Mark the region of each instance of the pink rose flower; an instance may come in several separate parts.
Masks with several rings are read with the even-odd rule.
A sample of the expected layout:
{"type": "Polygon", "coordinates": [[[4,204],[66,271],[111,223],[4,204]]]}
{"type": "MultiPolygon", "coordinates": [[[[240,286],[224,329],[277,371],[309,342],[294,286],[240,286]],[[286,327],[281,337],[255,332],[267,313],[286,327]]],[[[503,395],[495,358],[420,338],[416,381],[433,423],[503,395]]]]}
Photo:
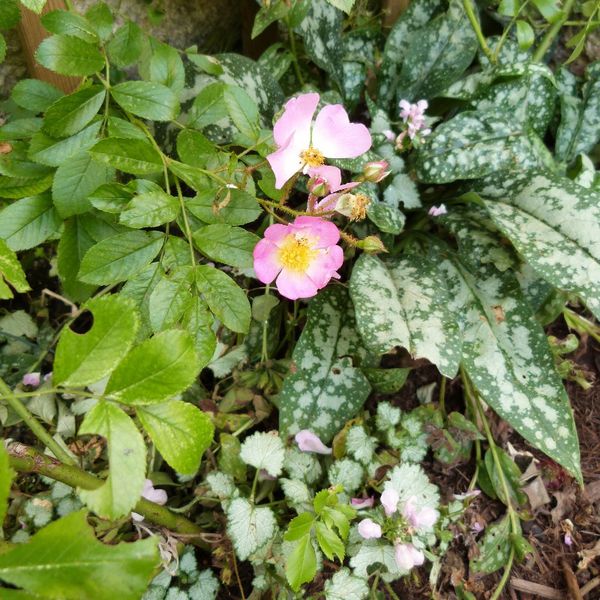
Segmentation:
{"type": "Polygon", "coordinates": [[[300,430],[295,436],[295,440],[300,450],[304,452],[309,452],[327,455],[332,454],[332,449],[326,446],[323,443],[317,435],[308,430],[300,430]]]}
{"type": "Polygon", "coordinates": [[[380,525],[371,520],[372,519],[367,518],[359,522],[358,527],[358,533],[365,539],[372,539],[381,538],[382,534],[382,530],[380,525]]]}
{"type": "MultiPolygon", "coordinates": [[[[142,492],[142,497],[148,500],[157,504],[162,505],[166,504],[167,500],[167,495],[166,491],[159,489],[155,489],[151,480],[147,479],[146,478],[142,492]]],[[[138,522],[143,520],[145,518],[143,516],[135,512],[131,513],[133,520],[138,522]]]]}
{"type": "Polygon", "coordinates": [[[380,500],[382,505],[383,505],[386,516],[390,516],[396,512],[398,506],[399,500],[399,496],[395,489],[389,488],[382,493],[380,500]]]}
{"type": "Polygon", "coordinates": [[[337,271],[343,264],[343,250],[337,243],[340,237],[339,231],[335,225],[319,217],[300,216],[289,225],[273,224],[266,229],[263,239],[259,241],[254,250],[254,270],[258,279],[264,283],[270,283],[276,280],[276,286],[280,294],[288,299],[309,298],[315,296],[319,290],[326,286],[331,278],[339,278],[337,271]]]}
{"type": "Polygon", "coordinates": [[[374,497],[369,497],[367,498],[351,498],[351,506],[359,510],[366,508],[372,508],[374,505],[374,497]]]}
{"type": "Polygon", "coordinates": [[[335,210],[335,201],[344,191],[360,185],[360,182],[351,182],[344,184],[341,183],[341,170],[333,166],[324,165],[319,167],[311,168],[308,172],[312,180],[316,178],[316,180],[324,182],[327,190],[324,198],[315,206],[315,210],[323,212],[335,210]]]}
{"type": "Polygon", "coordinates": [[[39,387],[41,380],[41,376],[40,372],[35,372],[31,373],[28,373],[23,376],[22,381],[23,385],[33,387],[39,387]]]}
{"type": "Polygon", "coordinates": [[[275,187],[279,189],[296,173],[302,169],[306,170],[323,165],[326,158],[354,158],[366,152],[371,146],[372,141],[368,129],[362,124],[350,123],[346,110],[339,104],[326,106],[320,110],[313,124],[313,119],[320,97],[318,93],[306,93],[291,99],[286,103],[284,112],[274,125],[273,136],[278,149],[266,157],[276,177],[275,187]]]}
{"type": "Polygon", "coordinates": [[[395,559],[398,567],[405,570],[409,570],[416,566],[423,565],[425,557],[422,551],[416,549],[410,542],[405,544],[397,544],[395,547],[395,559]]]}
{"type": "Polygon", "coordinates": [[[417,529],[430,529],[434,525],[438,518],[438,512],[430,507],[424,507],[418,510],[415,504],[415,497],[410,497],[406,502],[401,512],[412,526],[417,529]]]}

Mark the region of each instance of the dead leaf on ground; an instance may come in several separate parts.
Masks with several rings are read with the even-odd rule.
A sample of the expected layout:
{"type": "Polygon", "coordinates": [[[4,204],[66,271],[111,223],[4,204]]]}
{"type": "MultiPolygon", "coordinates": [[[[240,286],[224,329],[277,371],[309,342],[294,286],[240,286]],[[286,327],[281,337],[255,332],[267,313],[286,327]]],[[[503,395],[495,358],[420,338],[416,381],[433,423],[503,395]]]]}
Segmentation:
{"type": "Polygon", "coordinates": [[[600,555],[600,540],[598,540],[592,548],[584,549],[578,553],[581,558],[578,564],[578,569],[581,570],[587,569],[592,561],[600,555]]]}

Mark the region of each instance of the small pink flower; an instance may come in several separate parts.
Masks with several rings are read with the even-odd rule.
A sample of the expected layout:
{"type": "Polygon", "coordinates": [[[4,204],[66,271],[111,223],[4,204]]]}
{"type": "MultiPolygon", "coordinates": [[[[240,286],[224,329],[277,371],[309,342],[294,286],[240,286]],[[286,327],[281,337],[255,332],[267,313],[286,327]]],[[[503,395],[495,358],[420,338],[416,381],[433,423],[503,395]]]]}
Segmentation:
{"type": "Polygon", "coordinates": [[[571,547],[573,544],[573,540],[571,535],[569,534],[571,533],[565,533],[564,538],[564,544],[569,547],[571,547]]]}
{"type": "Polygon", "coordinates": [[[382,131],[382,133],[389,142],[394,142],[396,135],[392,130],[388,129],[382,131]]]}
{"type": "Polygon", "coordinates": [[[422,551],[418,550],[410,543],[398,544],[395,547],[395,559],[398,567],[405,570],[409,570],[416,566],[423,565],[425,557],[422,551]]]}
{"type": "Polygon", "coordinates": [[[436,217],[445,215],[448,212],[446,207],[444,203],[439,206],[433,206],[429,209],[428,214],[431,216],[436,217]]]}
{"type": "Polygon", "coordinates": [[[295,440],[300,450],[304,452],[309,452],[327,455],[332,454],[332,449],[324,445],[323,443],[317,435],[308,430],[300,430],[295,436],[295,440]]]}
{"type": "Polygon", "coordinates": [[[358,533],[365,539],[372,539],[381,538],[382,534],[382,530],[380,525],[371,520],[372,519],[367,518],[359,522],[358,527],[358,533]]]}
{"type": "Polygon", "coordinates": [[[400,116],[407,125],[407,132],[410,139],[414,139],[419,132],[422,136],[430,134],[431,130],[425,128],[425,112],[428,107],[428,104],[426,100],[421,100],[414,104],[409,103],[408,101],[404,99],[400,101],[399,105],[401,109],[400,116]]]}
{"type": "Polygon", "coordinates": [[[471,525],[471,530],[474,534],[478,534],[482,532],[484,528],[484,527],[480,522],[476,521],[471,525]]]}
{"type": "Polygon", "coordinates": [[[39,387],[41,380],[41,374],[38,372],[34,372],[32,373],[28,373],[23,376],[22,381],[23,385],[33,387],[39,387]]]}
{"type": "Polygon", "coordinates": [[[417,529],[430,529],[438,519],[438,512],[430,507],[424,507],[419,510],[415,505],[415,496],[408,498],[401,512],[412,526],[417,529]]]}
{"type": "Polygon", "coordinates": [[[390,516],[396,512],[398,506],[399,500],[399,496],[395,489],[389,488],[382,493],[380,500],[381,504],[383,505],[386,516],[390,516]]]}
{"type": "Polygon", "coordinates": [[[325,158],[354,158],[366,152],[371,146],[372,141],[368,129],[362,124],[350,123],[346,110],[339,104],[326,106],[320,110],[313,124],[313,119],[320,97],[318,93],[307,93],[291,99],[286,103],[284,112],[274,125],[273,136],[278,149],[266,157],[275,174],[276,180],[275,187],[279,189],[296,173],[301,169],[306,170],[323,165],[325,158]]]}
{"type": "Polygon", "coordinates": [[[359,510],[366,508],[370,508],[374,506],[374,497],[370,497],[366,498],[351,498],[351,506],[359,510]]]}
{"type": "MultiPolygon", "coordinates": [[[[159,489],[155,489],[151,480],[147,479],[146,478],[142,492],[142,497],[148,500],[157,504],[162,505],[166,504],[167,500],[167,495],[166,491],[159,489]]],[[[141,521],[145,518],[137,513],[133,512],[131,514],[134,521],[141,521]]]]}
{"type": "Polygon", "coordinates": [[[315,296],[317,292],[328,284],[331,278],[339,278],[337,271],[343,264],[343,250],[337,243],[340,237],[339,230],[334,224],[319,217],[300,216],[289,225],[273,224],[266,229],[263,239],[259,241],[254,250],[254,270],[258,279],[264,283],[270,283],[276,280],[276,285],[280,294],[288,299],[309,298],[315,296]]]}
{"type": "Polygon", "coordinates": [[[366,164],[364,168],[363,173],[365,180],[371,182],[376,183],[380,182],[392,172],[389,170],[389,163],[384,160],[379,161],[373,161],[366,164]]]}

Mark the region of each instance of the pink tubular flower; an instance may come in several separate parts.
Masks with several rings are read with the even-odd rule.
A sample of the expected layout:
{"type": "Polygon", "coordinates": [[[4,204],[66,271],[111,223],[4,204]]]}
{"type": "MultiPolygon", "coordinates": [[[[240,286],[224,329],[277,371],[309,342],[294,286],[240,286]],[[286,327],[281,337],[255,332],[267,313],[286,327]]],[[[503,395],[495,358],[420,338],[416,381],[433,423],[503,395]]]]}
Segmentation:
{"type": "Polygon", "coordinates": [[[402,513],[413,527],[417,529],[430,529],[434,525],[438,518],[438,514],[437,511],[429,507],[424,507],[419,510],[415,506],[415,497],[413,496],[407,500],[402,510],[402,513]]]}
{"type": "Polygon", "coordinates": [[[318,93],[307,93],[291,99],[286,103],[284,112],[274,125],[273,136],[278,149],[266,157],[275,174],[276,180],[275,187],[279,189],[296,173],[301,169],[306,170],[323,165],[325,158],[355,158],[370,149],[372,141],[368,129],[362,124],[350,123],[348,115],[342,105],[328,105],[321,109],[313,123],[313,119],[320,97],[318,93]]]}
{"type": "Polygon", "coordinates": [[[318,291],[327,285],[331,278],[339,278],[337,271],[343,263],[343,250],[337,243],[340,237],[339,231],[335,225],[319,217],[300,216],[289,225],[273,224],[266,229],[263,239],[259,241],[254,250],[254,270],[258,279],[264,283],[270,283],[275,280],[279,293],[288,299],[309,298],[315,296],[318,291]]]}
{"type": "Polygon", "coordinates": [[[395,547],[395,559],[398,567],[405,570],[409,570],[416,566],[422,565],[425,558],[423,552],[415,548],[413,544],[407,543],[405,544],[397,544],[395,547]]]}
{"type": "Polygon", "coordinates": [[[295,436],[295,440],[300,450],[304,452],[309,452],[327,455],[332,454],[332,449],[326,446],[323,443],[317,435],[308,430],[300,430],[295,436]]]}
{"type": "Polygon", "coordinates": [[[447,214],[447,209],[444,203],[439,206],[432,206],[429,210],[427,215],[435,217],[442,216],[446,214],[447,214]]]}
{"type": "Polygon", "coordinates": [[[374,505],[374,499],[372,496],[367,498],[351,498],[351,506],[358,510],[366,508],[372,508],[374,505]]]}
{"type": "Polygon", "coordinates": [[[28,373],[23,376],[22,381],[23,385],[33,387],[39,387],[41,380],[41,376],[40,372],[35,372],[31,373],[28,373]]]}
{"type": "Polygon", "coordinates": [[[390,516],[396,512],[398,506],[399,500],[399,496],[397,492],[393,488],[389,488],[382,493],[380,500],[382,505],[383,505],[386,516],[390,516]]]}
{"type": "Polygon", "coordinates": [[[382,530],[380,525],[371,520],[372,519],[367,518],[359,522],[358,527],[358,533],[365,539],[372,539],[381,538],[382,534],[382,530]]]}
{"type": "MultiPolygon", "coordinates": [[[[166,491],[159,489],[155,489],[151,480],[147,479],[146,478],[142,492],[142,497],[148,500],[157,504],[162,505],[166,504],[167,500],[167,495],[166,491]]],[[[137,513],[133,512],[131,514],[134,521],[141,521],[145,518],[137,513]]]]}
{"type": "Polygon", "coordinates": [[[399,104],[401,110],[399,115],[408,126],[408,135],[412,140],[419,131],[422,136],[427,135],[432,131],[425,128],[425,112],[428,107],[428,102],[425,100],[420,100],[414,104],[409,103],[408,101],[403,99],[399,104]]]}

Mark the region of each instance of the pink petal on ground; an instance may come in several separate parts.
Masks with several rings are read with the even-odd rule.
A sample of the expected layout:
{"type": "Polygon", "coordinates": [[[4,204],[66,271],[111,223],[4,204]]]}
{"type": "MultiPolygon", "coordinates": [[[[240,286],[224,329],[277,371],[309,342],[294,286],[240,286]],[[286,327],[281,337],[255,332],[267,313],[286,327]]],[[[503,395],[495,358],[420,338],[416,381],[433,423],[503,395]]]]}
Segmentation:
{"type": "Polygon", "coordinates": [[[321,250],[319,256],[313,260],[307,269],[306,272],[319,289],[325,287],[333,276],[337,274],[336,271],[342,266],[344,258],[342,248],[336,245],[331,247],[326,250],[321,250]]]}
{"type": "Polygon", "coordinates": [[[280,190],[290,178],[301,169],[303,163],[299,153],[304,149],[296,144],[296,140],[293,136],[289,139],[288,143],[266,157],[275,175],[275,187],[280,190]]]}
{"type": "Polygon", "coordinates": [[[326,446],[323,443],[318,436],[309,430],[302,430],[295,434],[295,440],[299,449],[303,452],[310,452],[327,455],[332,454],[332,449],[326,446]]]}
{"type": "Polygon", "coordinates": [[[323,165],[319,167],[310,168],[308,173],[310,177],[320,177],[325,179],[329,187],[330,192],[334,192],[339,190],[341,185],[341,170],[336,167],[327,165],[323,165]]]}
{"type": "Polygon", "coordinates": [[[278,256],[279,250],[277,246],[267,239],[262,239],[256,245],[253,252],[254,264],[254,270],[257,277],[262,283],[271,283],[277,276],[281,270],[282,266],[279,261],[278,256]]]}
{"type": "Polygon", "coordinates": [[[336,225],[319,217],[303,216],[295,218],[294,227],[300,228],[313,238],[315,238],[315,248],[325,248],[336,244],[340,238],[340,234],[336,225]]]}
{"type": "Polygon", "coordinates": [[[294,136],[301,150],[307,150],[310,144],[310,137],[312,118],[317,107],[320,97],[318,93],[306,93],[290,99],[286,104],[282,115],[275,124],[273,130],[273,134],[275,142],[278,146],[285,146],[290,138],[294,136]]]}
{"type": "Polygon", "coordinates": [[[368,151],[372,144],[371,135],[365,125],[350,123],[348,115],[342,105],[330,105],[323,108],[318,114],[313,128],[312,145],[320,151],[327,158],[354,158],[368,151]]]}
{"type": "Polygon", "coordinates": [[[41,380],[41,376],[40,372],[31,372],[33,373],[28,373],[23,376],[22,381],[23,385],[33,387],[39,387],[41,380]]]}
{"type": "Polygon", "coordinates": [[[280,294],[288,299],[295,300],[302,298],[309,298],[314,296],[318,293],[318,288],[312,280],[306,273],[283,269],[276,280],[276,286],[280,294]]]}

